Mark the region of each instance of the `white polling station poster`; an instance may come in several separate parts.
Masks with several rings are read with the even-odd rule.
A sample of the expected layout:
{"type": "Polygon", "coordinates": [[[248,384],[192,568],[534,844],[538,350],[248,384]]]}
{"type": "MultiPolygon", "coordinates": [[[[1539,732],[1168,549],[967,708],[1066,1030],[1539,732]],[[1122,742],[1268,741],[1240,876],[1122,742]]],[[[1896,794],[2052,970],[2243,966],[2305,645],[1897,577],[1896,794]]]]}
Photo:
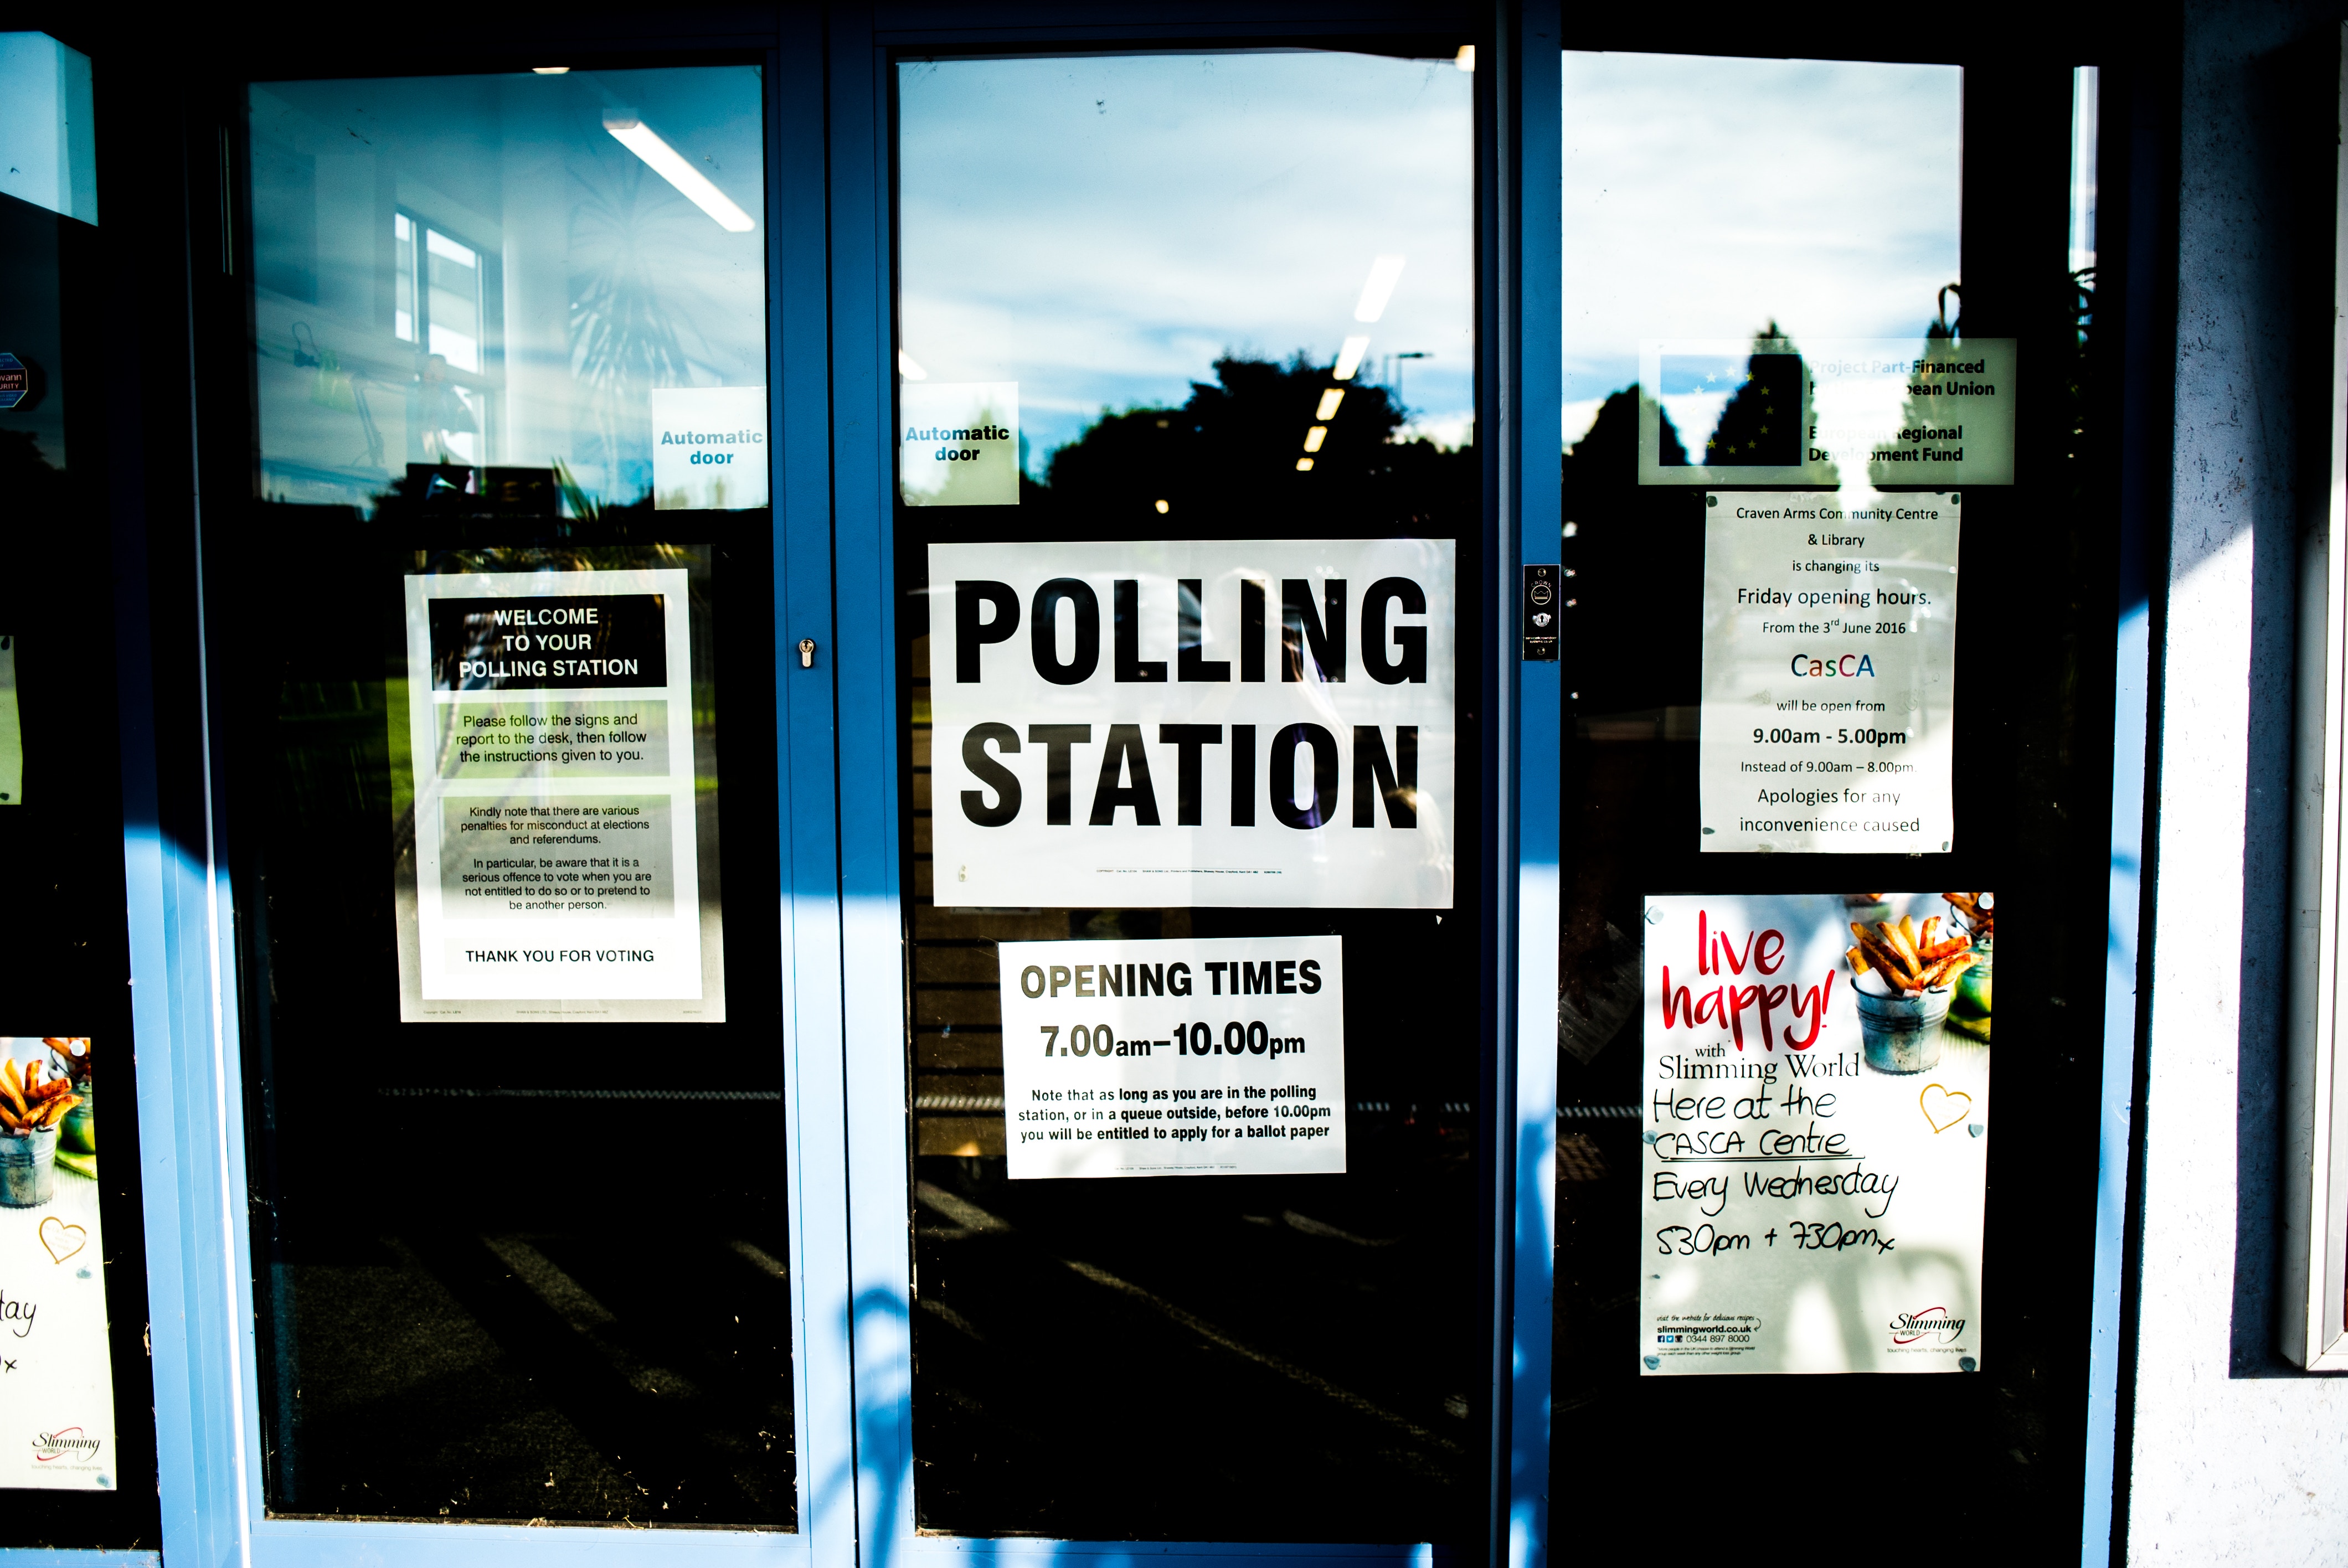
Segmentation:
{"type": "Polygon", "coordinates": [[[1649,897],[1645,903],[1640,1348],[1642,1375],[1975,1371],[1981,1364],[1982,1228],[1989,1122],[1989,990],[1982,948],[1944,895],[1900,894],[1649,897]],[[1902,927],[1921,986],[1890,983],[1851,928],[1902,927]]]}
{"type": "Polygon", "coordinates": [[[1718,490],[1707,494],[1703,613],[1699,848],[1704,852],[1944,853],[1952,848],[1956,620],[1962,493],[1849,495],[1718,490]]]}
{"type": "Polygon", "coordinates": [[[1324,937],[1003,943],[1000,948],[1005,1135],[1010,1179],[1250,1173],[1341,1173],[1347,1168],[1342,938],[1324,937]]]}
{"type": "Polygon", "coordinates": [[[1449,909],[1454,899],[1456,547],[1447,539],[944,543],[928,547],[936,904],[944,907],[1229,907],[1449,909]]]}
{"type": "Polygon", "coordinates": [[[413,778],[415,837],[412,905],[404,886],[400,948],[404,1019],[509,1017],[723,1019],[722,984],[705,969],[686,570],[661,569],[413,574],[406,579],[407,671],[407,740],[413,778]],[[477,1002],[516,1004],[486,1014],[477,1002]]]}

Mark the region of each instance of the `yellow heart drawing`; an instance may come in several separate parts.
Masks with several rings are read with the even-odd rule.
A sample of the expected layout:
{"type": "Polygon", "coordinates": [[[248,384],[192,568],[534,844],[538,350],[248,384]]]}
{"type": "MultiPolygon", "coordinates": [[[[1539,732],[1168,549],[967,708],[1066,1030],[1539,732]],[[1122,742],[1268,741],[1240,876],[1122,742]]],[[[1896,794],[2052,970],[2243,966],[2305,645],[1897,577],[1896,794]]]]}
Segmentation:
{"type": "Polygon", "coordinates": [[[1919,1095],[1920,1109],[1936,1134],[1962,1122],[1972,1102],[1970,1094],[1960,1091],[1950,1091],[1936,1082],[1927,1084],[1919,1095]],[[1936,1117],[1933,1108],[1935,1095],[1943,1108],[1946,1120],[1936,1117]]]}
{"type": "Polygon", "coordinates": [[[60,1264],[79,1253],[87,1245],[88,1235],[85,1227],[65,1222],[54,1215],[44,1218],[38,1228],[39,1239],[57,1263],[60,1264]]]}

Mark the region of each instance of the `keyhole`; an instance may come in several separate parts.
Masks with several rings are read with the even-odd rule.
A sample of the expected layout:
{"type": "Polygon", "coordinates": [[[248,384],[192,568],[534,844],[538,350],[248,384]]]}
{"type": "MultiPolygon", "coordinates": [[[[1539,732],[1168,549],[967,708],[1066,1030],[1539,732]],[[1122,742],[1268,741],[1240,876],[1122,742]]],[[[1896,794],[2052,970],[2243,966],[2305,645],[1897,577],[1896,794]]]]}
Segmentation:
{"type": "Polygon", "coordinates": [[[809,669],[813,667],[817,643],[812,638],[802,638],[798,645],[800,664],[802,668],[809,669]]]}

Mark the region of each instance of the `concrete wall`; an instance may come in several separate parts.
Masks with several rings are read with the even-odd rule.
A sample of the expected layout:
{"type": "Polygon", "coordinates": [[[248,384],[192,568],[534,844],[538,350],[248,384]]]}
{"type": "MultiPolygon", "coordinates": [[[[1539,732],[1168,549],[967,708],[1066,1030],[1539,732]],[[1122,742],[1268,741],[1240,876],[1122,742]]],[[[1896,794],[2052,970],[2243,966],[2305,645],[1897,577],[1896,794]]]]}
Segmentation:
{"type": "Polygon", "coordinates": [[[2188,0],[2184,12],[2180,114],[2175,444],[2167,574],[2167,639],[2156,648],[2159,765],[2139,1309],[2127,1555],[2138,1563],[2348,1563],[2348,1379],[2303,1376],[2275,1353],[2285,971],[2295,537],[2304,508],[2299,470],[2307,354],[2328,353],[2328,323],[2306,318],[2305,280],[2294,272],[2293,220],[2309,214],[2329,227],[2331,187],[2305,179],[2308,108],[2322,128],[2332,105],[2309,102],[2307,62],[2337,38],[2338,7],[2235,0],[2188,0]]]}

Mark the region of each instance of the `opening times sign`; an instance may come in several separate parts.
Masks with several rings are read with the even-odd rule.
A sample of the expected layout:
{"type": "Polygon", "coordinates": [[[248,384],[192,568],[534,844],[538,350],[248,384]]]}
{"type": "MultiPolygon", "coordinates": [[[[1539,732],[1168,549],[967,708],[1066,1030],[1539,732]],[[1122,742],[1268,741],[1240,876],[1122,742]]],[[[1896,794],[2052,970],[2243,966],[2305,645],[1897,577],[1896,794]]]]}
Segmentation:
{"type": "Polygon", "coordinates": [[[1347,1168],[1342,938],[1323,937],[1004,943],[1000,947],[1005,1135],[1010,1179],[1254,1173],[1342,1173],[1347,1168]]]}
{"type": "Polygon", "coordinates": [[[1453,905],[1456,548],[1447,539],[943,543],[929,547],[936,902],[943,907],[1260,907],[1448,908],[1453,905]]]}

